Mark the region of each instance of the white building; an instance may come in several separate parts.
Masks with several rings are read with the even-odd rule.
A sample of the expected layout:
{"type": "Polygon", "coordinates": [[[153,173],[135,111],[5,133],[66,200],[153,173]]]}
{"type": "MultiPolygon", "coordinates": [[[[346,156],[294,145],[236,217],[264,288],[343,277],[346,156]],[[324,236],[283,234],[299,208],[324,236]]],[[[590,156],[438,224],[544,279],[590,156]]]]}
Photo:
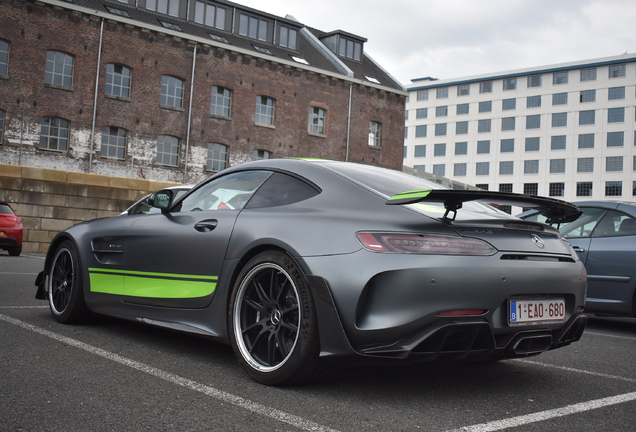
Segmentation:
{"type": "Polygon", "coordinates": [[[404,165],[456,181],[490,190],[549,196],[570,201],[595,200],[611,200],[636,201],[636,54],[625,55],[447,80],[421,79],[412,80],[406,107],[404,165]]]}

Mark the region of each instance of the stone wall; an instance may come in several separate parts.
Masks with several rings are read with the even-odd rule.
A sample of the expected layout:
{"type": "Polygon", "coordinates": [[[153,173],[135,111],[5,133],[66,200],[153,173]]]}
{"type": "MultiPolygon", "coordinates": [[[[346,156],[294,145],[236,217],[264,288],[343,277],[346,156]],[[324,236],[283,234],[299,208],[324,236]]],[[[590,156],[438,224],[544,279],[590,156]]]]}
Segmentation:
{"type": "Polygon", "coordinates": [[[103,217],[116,216],[136,201],[150,192],[177,184],[169,182],[162,182],[40,168],[0,164],[0,201],[8,202],[23,220],[24,234],[23,253],[43,253],[47,251],[49,243],[57,233],[78,222],[103,217]]]}

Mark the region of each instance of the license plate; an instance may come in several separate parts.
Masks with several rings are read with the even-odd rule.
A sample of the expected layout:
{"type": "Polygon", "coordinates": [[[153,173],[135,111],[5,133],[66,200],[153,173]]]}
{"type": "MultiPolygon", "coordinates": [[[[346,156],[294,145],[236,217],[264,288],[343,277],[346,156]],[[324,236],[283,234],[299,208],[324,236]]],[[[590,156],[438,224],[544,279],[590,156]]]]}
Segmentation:
{"type": "Polygon", "coordinates": [[[534,323],[540,322],[544,323],[553,322],[561,322],[565,320],[565,303],[564,299],[538,299],[534,300],[509,300],[509,320],[510,324],[534,323]]]}

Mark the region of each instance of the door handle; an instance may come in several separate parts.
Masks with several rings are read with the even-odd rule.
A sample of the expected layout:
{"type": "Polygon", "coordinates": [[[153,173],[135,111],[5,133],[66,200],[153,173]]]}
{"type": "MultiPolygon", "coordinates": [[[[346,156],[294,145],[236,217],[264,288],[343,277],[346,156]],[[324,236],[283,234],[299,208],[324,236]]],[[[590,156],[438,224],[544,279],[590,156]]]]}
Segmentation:
{"type": "Polygon", "coordinates": [[[195,230],[199,231],[200,232],[209,232],[213,230],[217,227],[218,223],[218,221],[214,219],[210,220],[207,220],[201,221],[194,225],[195,230]]]}
{"type": "Polygon", "coordinates": [[[578,246],[573,246],[573,248],[577,253],[581,253],[585,252],[585,249],[578,246]]]}

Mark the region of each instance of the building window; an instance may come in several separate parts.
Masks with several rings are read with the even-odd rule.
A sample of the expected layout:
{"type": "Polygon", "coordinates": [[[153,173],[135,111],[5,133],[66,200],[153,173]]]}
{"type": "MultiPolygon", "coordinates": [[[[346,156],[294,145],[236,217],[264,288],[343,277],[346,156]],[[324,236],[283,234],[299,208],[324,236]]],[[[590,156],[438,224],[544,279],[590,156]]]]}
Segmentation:
{"type": "Polygon", "coordinates": [[[461,122],[457,122],[456,125],[456,134],[467,134],[468,132],[468,121],[463,121],[461,122]]]}
{"type": "Polygon", "coordinates": [[[559,183],[550,183],[549,186],[549,196],[553,197],[554,196],[564,196],[565,183],[561,182],[557,182],[559,183]]]}
{"type": "Polygon", "coordinates": [[[582,69],[580,73],[580,81],[595,81],[597,78],[597,69],[595,68],[589,68],[585,69],[582,69]]]}
{"type": "Polygon", "coordinates": [[[424,172],[426,169],[425,170],[425,165],[414,165],[413,167],[415,170],[424,172]]]}
{"type": "Polygon", "coordinates": [[[466,176],[467,174],[467,164],[465,163],[458,163],[454,164],[454,176],[461,177],[466,176]]]}
{"type": "Polygon", "coordinates": [[[336,34],[322,40],[335,54],[341,57],[347,58],[358,61],[361,61],[362,55],[362,45],[360,42],[347,38],[340,34],[336,34]]]}
{"type": "Polygon", "coordinates": [[[457,95],[460,96],[466,96],[470,94],[470,84],[461,84],[463,85],[458,85],[457,90],[457,95]]]}
{"type": "Polygon", "coordinates": [[[274,115],[275,103],[274,99],[264,96],[257,96],[256,99],[255,116],[254,120],[256,124],[269,125],[274,125],[274,115]]]}
{"type": "Polygon", "coordinates": [[[442,143],[440,144],[435,144],[434,147],[434,156],[445,156],[446,154],[446,144],[442,143]]]}
{"type": "Polygon", "coordinates": [[[636,181],[633,181],[633,196],[636,196],[636,181]]]}
{"type": "Polygon", "coordinates": [[[161,13],[166,14],[177,17],[179,13],[180,0],[146,0],[146,9],[152,10],[161,13]]]}
{"type": "Polygon", "coordinates": [[[500,143],[500,152],[503,153],[514,152],[514,139],[502,139],[500,143]]]}
{"type": "Polygon", "coordinates": [[[502,102],[502,110],[515,110],[516,108],[516,99],[514,98],[510,98],[512,99],[503,99],[502,102]]]}
{"type": "Polygon", "coordinates": [[[271,154],[269,151],[257,149],[252,151],[252,159],[253,161],[260,160],[264,160],[271,159],[271,154]]]}
{"type": "Polygon", "coordinates": [[[124,160],[126,155],[127,139],[127,132],[125,129],[116,127],[103,127],[102,132],[101,147],[100,156],[104,158],[124,160]]]}
{"type": "Polygon", "coordinates": [[[596,90],[592,89],[594,90],[585,90],[580,92],[580,102],[582,103],[591,102],[595,102],[596,100],[596,90]]]}
{"type": "Polygon", "coordinates": [[[590,148],[594,148],[594,134],[579,134],[578,137],[578,147],[579,149],[590,148]]]}
{"type": "Polygon", "coordinates": [[[469,114],[469,104],[467,103],[463,103],[465,104],[458,104],[456,107],[456,114],[458,115],[469,114]]]}
{"type": "Polygon", "coordinates": [[[73,84],[74,57],[59,51],[47,51],[46,60],[45,83],[65,87],[71,88],[73,84]]]}
{"type": "Polygon", "coordinates": [[[493,83],[492,81],[488,81],[486,82],[481,82],[480,85],[480,93],[492,93],[493,83]]]}
{"type": "Polygon", "coordinates": [[[524,191],[523,193],[527,195],[538,195],[538,183],[524,183],[524,191]]]}
{"type": "Polygon", "coordinates": [[[294,50],[296,50],[297,46],[297,30],[285,26],[281,26],[280,28],[278,45],[294,50]]]}
{"type": "Polygon", "coordinates": [[[550,173],[552,174],[561,173],[565,173],[566,160],[564,159],[551,159],[550,162],[550,173]]]}
{"type": "Polygon", "coordinates": [[[540,128],[540,115],[534,115],[530,116],[526,116],[526,129],[536,129],[540,128]]]}
{"type": "Polygon", "coordinates": [[[592,191],[593,183],[591,182],[577,182],[576,192],[576,196],[592,196],[592,191]]]}
{"type": "Polygon", "coordinates": [[[428,100],[429,97],[428,96],[429,93],[427,89],[425,90],[418,90],[416,94],[416,97],[417,101],[421,101],[428,100]]]}
{"type": "Polygon", "coordinates": [[[524,174],[538,174],[539,172],[539,160],[528,160],[524,161],[524,174]]]}
{"type": "Polygon", "coordinates": [[[157,141],[157,164],[165,166],[178,167],[179,139],[173,136],[165,135],[159,135],[157,141]]]}
{"type": "Polygon", "coordinates": [[[482,113],[483,112],[491,112],[492,110],[492,101],[481,101],[483,102],[479,102],[479,108],[478,112],[482,113]]]}
{"type": "Polygon", "coordinates": [[[437,176],[445,176],[445,165],[443,164],[434,164],[433,167],[433,174],[437,176]]]}
{"type": "Polygon", "coordinates": [[[609,108],[608,111],[608,123],[620,123],[624,122],[624,111],[625,111],[624,107],[618,107],[616,108],[609,108]]]}
{"type": "Polygon", "coordinates": [[[476,175],[479,176],[485,176],[489,175],[489,162],[477,162],[476,165],[476,175]]]}
{"type": "Polygon", "coordinates": [[[538,137],[529,137],[525,139],[525,150],[526,152],[539,151],[540,149],[540,138],[538,137]]]}
{"type": "Polygon", "coordinates": [[[130,98],[131,82],[131,69],[125,66],[117,64],[109,63],[106,69],[106,77],[105,94],[125,98],[130,98]]]}
{"type": "Polygon", "coordinates": [[[489,185],[487,184],[475,184],[476,187],[480,189],[488,191],[489,189],[489,185]]]}
{"type": "Polygon", "coordinates": [[[404,129],[404,139],[407,139],[408,137],[408,127],[405,126],[404,129]]]}
{"type": "Polygon", "coordinates": [[[436,107],[436,117],[443,117],[448,115],[448,106],[440,106],[436,107]]]}
{"type": "Polygon", "coordinates": [[[414,157],[426,157],[426,145],[416,145],[414,151],[414,157]]]}
{"type": "MultiPolygon", "coordinates": [[[[407,158],[408,152],[408,148],[407,146],[403,146],[403,158],[407,158]]],[[[406,136],[406,133],[405,134],[406,136]]]]}
{"type": "Polygon", "coordinates": [[[499,192],[509,193],[513,193],[513,184],[500,184],[499,187],[499,192]]]}
{"type": "Polygon", "coordinates": [[[578,158],[577,161],[577,172],[580,173],[589,173],[593,172],[594,166],[594,158],[588,157],[590,158],[578,158]]]}
{"type": "Polygon", "coordinates": [[[481,119],[483,120],[478,120],[478,133],[484,133],[491,132],[491,119],[481,119]]]}
{"type": "Polygon", "coordinates": [[[70,125],[69,121],[60,118],[50,117],[42,117],[40,133],[40,149],[47,150],[58,151],[62,152],[68,150],[70,131],[70,125]]]}
{"type": "Polygon", "coordinates": [[[182,108],[183,106],[184,84],[184,80],[170,76],[165,75],[162,76],[161,93],[160,104],[163,106],[182,108]]]}
{"type": "Polygon", "coordinates": [[[195,2],[195,12],[194,21],[207,26],[220,29],[224,29],[225,27],[226,9],[210,4],[198,1],[195,2]]]}
{"type": "Polygon", "coordinates": [[[488,140],[477,141],[477,154],[489,154],[490,152],[490,141],[488,140]]]}
{"type": "Polygon", "coordinates": [[[609,78],[613,78],[624,77],[626,76],[626,64],[621,64],[617,65],[610,65],[609,68],[609,78]]]}
{"type": "Polygon", "coordinates": [[[326,112],[324,109],[316,107],[310,107],[309,110],[308,128],[308,132],[314,134],[325,135],[325,126],[326,112]]]}
{"type": "Polygon", "coordinates": [[[373,121],[369,122],[368,145],[372,147],[380,147],[381,143],[381,123],[373,121]]]}
{"type": "Polygon", "coordinates": [[[445,123],[441,123],[443,124],[435,124],[435,136],[446,136],[447,132],[447,124],[445,123]]]}
{"type": "Polygon", "coordinates": [[[559,93],[557,94],[553,94],[552,97],[552,105],[566,105],[568,101],[568,93],[559,93]]]}
{"type": "Polygon", "coordinates": [[[158,20],[158,21],[162,27],[173,30],[182,32],[182,30],[180,26],[178,24],[161,20],[158,20]]]}
{"type": "Polygon", "coordinates": [[[418,125],[417,127],[416,125],[416,130],[415,137],[418,138],[422,138],[427,136],[427,125],[418,125]]]}
{"type": "Polygon", "coordinates": [[[620,181],[607,181],[605,184],[605,196],[622,196],[622,182],[620,181]]]}
{"type": "Polygon", "coordinates": [[[623,157],[621,156],[615,156],[611,157],[607,157],[606,160],[606,172],[622,172],[623,170],[623,157]]]}
{"type": "Polygon", "coordinates": [[[552,127],[566,127],[567,125],[567,113],[553,113],[552,116],[552,127]]]}
{"type": "Polygon", "coordinates": [[[518,79],[514,78],[503,79],[503,89],[504,91],[511,90],[515,90],[517,87],[517,80],[518,79]]]}
{"type": "Polygon", "coordinates": [[[456,142],[455,145],[455,155],[467,155],[467,142],[456,142]]]}
{"type": "Polygon", "coordinates": [[[566,149],[566,135],[561,135],[559,136],[552,136],[551,139],[551,150],[562,150],[566,149]]]}
{"type": "Polygon", "coordinates": [[[449,91],[448,87],[441,87],[443,88],[438,88],[436,91],[436,95],[437,99],[446,98],[448,98],[449,91]]]}
{"type": "Polygon", "coordinates": [[[510,131],[515,130],[515,117],[505,117],[507,118],[502,118],[502,126],[501,130],[504,131],[510,131]]]}
{"type": "Polygon", "coordinates": [[[9,56],[10,44],[6,41],[0,39],[0,76],[8,76],[9,56]]]}
{"type": "Polygon", "coordinates": [[[624,145],[624,131],[618,131],[616,132],[608,132],[607,135],[607,147],[623,147],[624,145]]]}
{"type": "Polygon", "coordinates": [[[595,124],[595,110],[588,110],[586,111],[580,111],[579,114],[579,125],[591,125],[595,124]]]}
{"type": "Polygon", "coordinates": [[[239,34],[254,39],[265,41],[267,41],[268,22],[264,20],[244,14],[240,14],[239,25],[239,34]]]}
{"type": "Polygon", "coordinates": [[[533,76],[528,76],[527,81],[527,86],[528,88],[535,87],[540,87],[542,84],[542,75],[531,75],[533,76]]]}
{"type": "Polygon", "coordinates": [[[206,164],[206,171],[217,172],[224,170],[227,166],[227,146],[222,144],[214,143],[209,143],[206,164]]]}
{"type": "Polygon", "coordinates": [[[541,107],[541,96],[539,95],[537,96],[533,96],[527,97],[527,108],[541,107]]]}
{"type": "Polygon", "coordinates": [[[553,85],[563,84],[567,84],[568,82],[568,73],[567,71],[565,72],[557,72],[553,74],[553,85]]]}
{"type": "Polygon", "coordinates": [[[499,174],[502,175],[513,175],[514,173],[514,162],[512,161],[501,161],[499,165],[499,174]]]}
{"type": "Polygon", "coordinates": [[[612,100],[623,99],[625,98],[625,87],[616,87],[612,88],[608,88],[608,100],[612,100]]]}
{"type": "Polygon", "coordinates": [[[427,118],[428,110],[428,108],[419,108],[417,109],[416,110],[416,119],[420,119],[427,118]]]}
{"type": "Polygon", "coordinates": [[[231,111],[232,91],[226,88],[218,86],[212,86],[211,91],[211,95],[210,114],[212,115],[224,117],[230,117],[231,111]]]}

